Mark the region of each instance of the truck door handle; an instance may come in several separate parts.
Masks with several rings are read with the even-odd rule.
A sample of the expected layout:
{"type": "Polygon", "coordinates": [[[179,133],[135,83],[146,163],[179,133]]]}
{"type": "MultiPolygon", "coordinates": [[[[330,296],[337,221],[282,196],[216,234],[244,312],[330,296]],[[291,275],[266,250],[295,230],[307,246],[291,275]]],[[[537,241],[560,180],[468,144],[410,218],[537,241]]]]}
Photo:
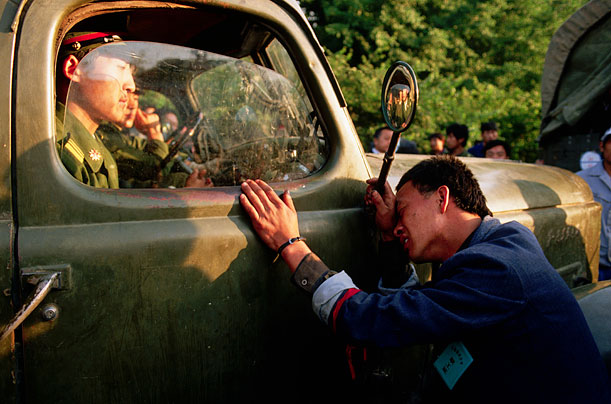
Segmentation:
{"type": "Polygon", "coordinates": [[[59,265],[57,266],[44,266],[40,267],[26,268],[21,271],[21,276],[25,281],[36,285],[35,290],[29,295],[24,304],[14,317],[3,329],[0,335],[0,341],[12,333],[38,306],[42,302],[52,289],[68,289],[70,281],[70,265],[59,265]]]}

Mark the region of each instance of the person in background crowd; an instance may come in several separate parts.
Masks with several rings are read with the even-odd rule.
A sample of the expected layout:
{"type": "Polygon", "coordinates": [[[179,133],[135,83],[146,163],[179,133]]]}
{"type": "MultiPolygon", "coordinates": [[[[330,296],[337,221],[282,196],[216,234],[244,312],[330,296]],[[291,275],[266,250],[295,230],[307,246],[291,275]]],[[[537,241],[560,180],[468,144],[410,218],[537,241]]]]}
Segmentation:
{"type": "Polygon", "coordinates": [[[484,149],[487,143],[494,140],[498,139],[498,131],[496,123],[492,121],[482,123],[480,127],[481,131],[481,139],[483,140],[477,142],[474,146],[468,149],[468,151],[472,156],[477,157],[485,157],[484,149]]]}
{"type": "Polygon", "coordinates": [[[484,157],[494,159],[510,159],[511,148],[509,144],[502,140],[497,139],[487,142],[484,148],[484,157]]]}
{"type": "Polygon", "coordinates": [[[465,125],[454,123],[446,127],[446,150],[443,154],[449,154],[455,156],[467,157],[471,156],[465,149],[469,134],[468,127],[465,125]]]}
{"type": "Polygon", "coordinates": [[[443,153],[444,149],[445,139],[444,139],[442,134],[437,132],[432,134],[428,137],[430,144],[431,149],[430,154],[433,155],[439,155],[443,153]]]}
{"type": "MultiPolygon", "coordinates": [[[[375,154],[381,154],[385,153],[388,149],[393,133],[391,129],[386,126],[377,129],[374,134],[373,141],[373,145],[371,152],[375,154]]],[[[399,153],[418,154],[419,152],[416,144],[412,141],[405,139],[400,138],[396,148],[394,152],[399,153]]]]}
{"type": "Polygon", "coordinates": [[[577,174],[585,180],[591,188],[595,201],[599,202],[602,206],[600,242],[599,276],[598,280],[606,280],[611,279],[611,251],[609,243],[609,237],[611,221],[609,217],[611,214],[611,127],[602,135],[599,146],[602,156],[602,160],[591,168],[577,172],[577,174]]]}

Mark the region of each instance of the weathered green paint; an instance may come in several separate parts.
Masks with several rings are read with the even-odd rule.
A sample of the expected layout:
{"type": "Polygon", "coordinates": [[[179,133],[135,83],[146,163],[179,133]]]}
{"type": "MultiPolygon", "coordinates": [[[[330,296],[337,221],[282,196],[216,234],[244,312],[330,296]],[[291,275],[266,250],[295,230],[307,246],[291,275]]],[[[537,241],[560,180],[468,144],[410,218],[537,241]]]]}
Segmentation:
{"type": "MultiPolygon", "coordinates": [[[[328,378],[346,371],[340,349],[329,343],[328,330],[313,317],[308,299],[295,292],[284,264],[271,264],[274,255],[259,242],[237,201],[238,187],[217,188],[204,191],[182,190],[96,190],[77,183],[63,170],[53,146],[55,40],[61,20],[78,4],[66,1],[33,1],[23,15],[18,53],[15,126],[20,228],[19,243],[21,268],[63,264],[71,266],[72,287],[68,290],[52,291],[41,306],[54,302],[61,310],[56,321],[43,323],[38,310],[24,323],[26,399],[35,402],[222,402],[251,401],[252,397],[281,398],[302,379],[311,385],[318,363],[324,361],[328,378]]],[[[219,6],[251,12],[278,29],[294,55],[330,134],[331,158],[319,174],[288,185],[300,213],[301,232],[331,266],[357,270],[366,264],[371,246],[360,206],[368,169],[340,97],[334,96],[334,78],[328,74],[311,30],[302,30],[303,20],[297,23],[293,12],[271,2],[234,2],[218,2],[219,6]]]]}
{"type": "MultiPolygon", "coordinates": [[[[323,326],[307,319],[313,317],[308,302],[288,281],[288,272],[283,264],[272,265],[273,253],[264,248],[252,233],[244,216],[231,217],[118,223],[24,229],[20,237],[29,265],[41,265],[50,261],[69,262],[72,268],[72,289],[53,293],[45,303],[53,302],[62,308],[58,321],[43,323],[39,316],[32,316],[24,327],[27,344],[26,352],[32,352],[25,375],[36,402],[75,401],[79,402],[150,401],[231,402],[247,399],[255,391],[269,388],[267,375],[280,369],[294,375],[314,367],[314,359],[322,360],[327,337],[323,326]],[[306,356],[298,361],[286,353],[307,345],[306,356]],[[66,376],[48,386],[48,375],[58,371],[66,376]]],[[[332,265],[354,267],[359,266],[359,255],[347,257],[339,252],[358,247],[362,251],[369,247],[346,235],[363,233],[360,209],[301,213],[302,232],[332,265]]]]}
{"type": "MultiPolygon", "coordinates": [[[[11,118],[12,96],[11,87],[13,67],[13,53],[15,34],[11,30],[11,25],[18,6],[12,2],[1,0],[0,5],[2,12],[0,16],[0,59],[2,63],[0,68],[2,72],[0,80],[0,131],[0,324],[3,326],[9,322],[13,315],[13,309],[10,292],[13,267],[13,251],[14,233],[12,205],[11,168],[11,149],[12,145],[11,132],[11,118]]],[[[10,402],[15,400],[16,392],[14,381],[15,373],[15,362],[13,338],[8,338],[0,342],[0,392],[4,401],[10,402]]]]}
{"type": "MultiPolygon", "coordinates": [[[[25,388],[29,402],[231,402],[260,400],[310,402],[309,387],[334,379],[338,399],[349,390],[343,347],[312,314],[309,300],[290,284],[288,271],[284,263],[271,264],[275,255],[258,240],[238,202],[239,187],[222,187],[204,190],[97,190],[77,183],[63,168],[54,149],[54,73],[57,42],[73,23],[107,9],[211,7],[250,14],[272,29],[288,48],[325,127],[332,154],[321,171],[305,179],[276,186],[279,190],[289,188],[299,213],[301,234],[330,268],[349,271],[362,287],[371,287],[374,244],[372,221],[363,212],[364,180],[378,172],[375,159],[364,154],[336,82],[309,25],[294,2],[270,1],[191,1],[180,5],[163,2],[88,3],[81,0],[31,0],[23,11],[17,30],[16,59],[12,57],[14,35],[9,28],[16,4],[3,2],[0,39],[1,70],[0,97],[0,183],[0,257],[5,264],[0,274],[0,289],[10,288],[12,248],[19,248],[19,268],[63,265],[70,268],[70,288],[52,291],[40,307],[54,302],[60,310],[57,320],[44,323],[38,309],[24,322],[25,388]],[[16,247],[13,238],[11,196],[17,197],[19,226],[16,247]],[[10,161],[16,163],[16,190],[11,188],[10,161]]],[[[579,261],[595,271],[600,210],[580,179],[564,171],[525,165],[467,160],[480,180],[494,212],[503,220],[517,219],[533,228],[555,267],[579,261]]],[[[415,382],[423,350],[417,347],[385,354],[406,383],[415,382]]],[[[12,341],[0,343],[0,393],[5,402],[14,402],[12,341]]],[[[396,177],[420,158],[398,156],[390,176],[396,177]]],[[[7,298],[1,296],[0,316],[5,323],[13,310],[7,298]]]]}

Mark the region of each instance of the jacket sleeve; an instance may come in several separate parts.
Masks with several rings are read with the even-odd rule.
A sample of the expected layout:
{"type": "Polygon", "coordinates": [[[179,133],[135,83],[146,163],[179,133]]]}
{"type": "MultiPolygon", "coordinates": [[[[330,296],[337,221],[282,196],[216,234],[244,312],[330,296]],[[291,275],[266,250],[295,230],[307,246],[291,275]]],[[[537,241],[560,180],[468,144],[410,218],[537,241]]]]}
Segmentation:
{"type": "Polygon", "coordinates": [[[524,308],[526,303],[519,279],[511,274],[511,269],[498,260],[484,254],[472,255],[461,257],[456,255],[449,271],[445,271],[445,277],[426,284],[400,288],[391,294],[367,293],[358,289],[347,274],[340,273],[320,285],[313,297],[314,310],[323,322],[327,323],[340,337],[359,343],[370,343],[382,347],[398,347],[416,344],[452,340],[473,330],[506,321],[524,308]]]}

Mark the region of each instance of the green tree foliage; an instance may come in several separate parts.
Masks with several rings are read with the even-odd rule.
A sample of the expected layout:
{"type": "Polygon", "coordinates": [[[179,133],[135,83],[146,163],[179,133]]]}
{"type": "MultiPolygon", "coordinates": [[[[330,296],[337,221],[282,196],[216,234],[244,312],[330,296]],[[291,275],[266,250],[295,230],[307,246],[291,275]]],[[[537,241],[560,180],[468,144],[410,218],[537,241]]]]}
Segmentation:
{"type": "Polygon", "coordinates": [[[493,119],[499,125],[500,135],[513,145],[513,158],[531,162],[537,158],[537,139],[540,120],[540,81],[546,50],[553,33],[573,13],[587,1],[583,0],[393,0],[303,0],[299,3],[309,12],[314,27],[340,83],[362,143],[367,148],[371,141],[374,129],[382,125],[379,92],[386,69],[396,60],[404,60],[411,64],[419,78],[420,98],[416,120],[404,136],[417,142],[421,150],[428,151],[427,135],[434,132],[443,132],[448,123],[457,122],[467,124],[470,130],[469,146],[479,139],[479,124],[493,119]]]}

